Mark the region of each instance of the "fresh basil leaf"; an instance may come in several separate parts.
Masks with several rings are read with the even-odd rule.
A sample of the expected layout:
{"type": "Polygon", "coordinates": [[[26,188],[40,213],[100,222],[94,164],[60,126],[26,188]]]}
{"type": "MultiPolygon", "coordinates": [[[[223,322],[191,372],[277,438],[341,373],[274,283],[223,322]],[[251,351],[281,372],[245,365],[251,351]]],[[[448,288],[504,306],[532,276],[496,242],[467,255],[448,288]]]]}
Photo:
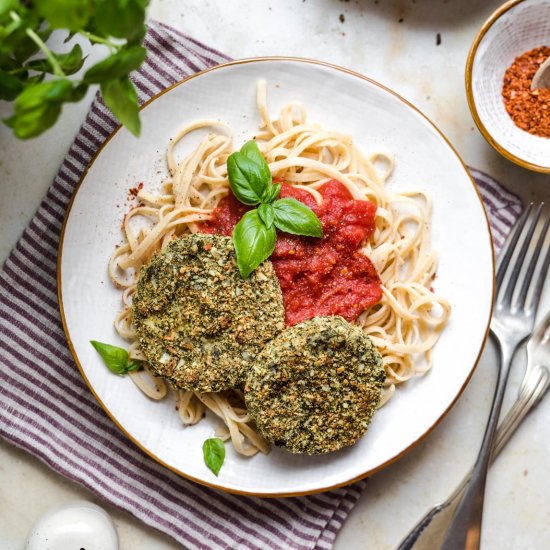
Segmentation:
{"type": "Polygon", "coordinates": [[[88,85],[86,84],[81,83],[77,85],[72,89],[70,96],[66,101],[73,102],[77,102],[81,100],[86,94],[88,89],[88,85]]]}
{"type": "Polygon", "coordinates": [[[267,179],[271,181],[271,174],[268,165],[257,144],[256,140],[250,140],[241,147],[240,151],[243,155],[251,160],[260,166],[263,171],[263,176],[267,179]]]}
{"type": "Polygon", "coordinates": [[[13,10],[16,11],[19,6],[17,0],[0,0],[0,17],[1,17],[6,14],[13,10]]]}
{"type": "Polygon", "coordinates": [[[217,477],[225,459],[225,447],[223,441],[219,438],[211,438],[204,441],[203,446],[203,456],[206,465],[217,477]]]}
{"type": "Polygon", "coordinates": [[[92,66],[85,74],[83,81],[89,84],[94,83],[101,83],[110,80],[114,80],[124,78],[132,71],[140,67],[146,56],[146,50],[141,46],[130,46],[122,49],[100,62],[92,66]]]}
{"type": "Polygon", "coordinates": [[[281,187],[282,187],[280,183],[272,185],[269,189],[269,191],[266,195],[266,197],[264,201],[266,203],[273,203],[278,197],[280,193],[281,187]]]}
{"type": "Polygon", "coordinates": [[[147,27],[143,23],[136,27],[133,34],[127,37],[127,45],[130,46],[137,45],[141,45],[147,32],[147,27]]]}
{"type": "Polygon", "coordinates": [[[7,73],[0,69],[0,100],[5,100],[10,101],[14,100],[17,96],[23,89],[23,85],[21,81],[16,77],[7,73]]]}
{"type": "Polygon", "coordinates": [[[126,372],[130,372],[139,370],[141,367],[139,363],[135,361],[130,361],[127,366],[126,368],[126,372]]]}
{"type": "Polygon", "coordinates": [[[233,193],[240,202],[249,205],[254,205],[260,203],[270,182],[265,179],[262,169],[258,164],[239,152],[230,155],[227,162],[228,176],[231,189],[233,193]]]}
{"type": "Polygon", "coordinates": [[[53,103],[66,101],[71,96],[73,84],[69,79],[55,79],[35,85],[24,90],[17,98],[15,102],[16,114],[24,110],[29,110],[40,107],[45,103],[53,103]]]}
{"type": "Polygon", "coordinates": [[[274,221],[274,210],[272,204],[261,204],[257,210],[260,218],[268,229],[272,228],[274,221]]]}
{"type": "Polygon", "coordinates": [[[244,215],[234,228],[233,233],[233,241],[236,253],[237,263],[240,272],[243,278],[247,278],[256,268],[272,254],[275,247],[276,235],[276,231],[274,226],[268,229],[261,219],[257,210],[251,210],[244,215]]]}
{"type": "MultiPolygon", "coordinates": [[[[25,26],[32,29],[34,26],[32,21],[26,21],[24,26],[20,30],[20,34],[17,39],[13,48],[13,54],[16,60],[21,63],[25,61],[30,57],[39,51],[38,45],[29,37],[25,34],[25,26]]],[[[35,29],[36,34],[44,41],[48,39],[52,31],[51,29],[47,28],[41,31],[35,29]]],[[[36,26],[38,26],[40,22],[36,22],[36,26]]]]}
{"type": "Polygon", "coordinates": [[[139,366],[134,362],[129,363],[129,358],[127,350],[116,346],[91,340],[90,342],[102,358],[106,366],[115,374],[123,375],[132,370],[136,370],[139,366]]]}
{"type": "Polygon", "coordinates": [[[240,151],[244,156],[254,162],[257,166],[262,180],[266,182],[263,187],[263,191],[261,196],[262,202],[271,202],[266,200],[271,187],[272,176],[268,165],[264,157],[261,153],[255,140],[251,140],[244,144],[240,151]]]}
{"type": "Polygon", "coordinates": [[[133,85],[127,77],[122,79],[109,81],[101,84],[101,92],[105,103],[122,124],[135,136],[139,136],[141,127],[137,94],[133,85]]]}
{"type": "Polygon", "coordinates": [[[28,77],[24,82],[24,86],[25,88],[33,86],[40,83],[44,80],[45,76],[45,73],[40,73],[42,74],[35,75],[31,77],[28,77]]]}
{"type": "Polygon", "coordinates": [[[73,83],[67,79],[57,79],[46,82],[29,85],[18,95],[15,101],[15,115],[3,121],[9,126],[13,128],[15,135],[21,139],[26,139],[34,137],[49,128],[55,123],[61,112],[63,102],[80,100],[85,92],[86,85],[79,85],[73,88],[73,83]]]}
{"type": "Polygon", "coordinates": [[[96,10],[94,14],[94,22],[98,31],[107,36],[112,36],[118,38],[132,38],[141,31],[145,17],[145,11],[146,3],[139,0],[96,0],[95,4],[96,10]]]}
{"type": "Polygon", "coordinates": [[[250,140],[241,147],[240,152],[245,156],[251,160],[259,164],[266,162],[263,156],[260,151],[256,141],[254,140],[250,140]]]}
{"type": "Polygon", "coordinates": [[[69,31],[67,36],[66,37],[63,41],[64,44],[70,41],[76,34],[76,32],[74,31],[69,31]]]}
{"type": "MultiPolygon", "coordinates": [[[[20,74],[25,71],[21,64],[11,57],[7,55],[0,54],[0,69],[1,69],[7,72],[12,72],[16,71],[20,74]]],[[[23,77],[27,76],[25,74],[23,77]]]]}
{"type": "Polygon", "coordinates": [[[81,48],[79,44],[75,44],[71,50],[71,51],[65,54],[54,54],[58,61],[63,71],[66,75],[70,75],[74,74],[79,71],[82,67],[86,58],[83,57],[83,53],[81,48]]]}
{"type": "Polygon", "coordinates": [[[289,233],[299,235],[317,237],[323,237],[323,232],[321,222],[312,210],[302,203],[292,198],[284,198],[273,203],[275,215],[274,222],[276,227],[280,230],[289,233]]]}
{"type": "MultiPolygon", "coordinates": [[[[50,63],[47,59],[43,58],[41,59],[35,59],[28,62],[25,66],[27,69],[36,71],[40,72],[51,73],[55,73],[50,63]]],[[[53,53],[54,57],[57,56],[53,53]]]]}
{"type": "MultiPolygon", "coordinates": [[[[55,123],[61,112],[61,103],[46,103],[40,104],[28,109],[17,111],[16,105],[16,112],[12,117],[3,120],[5,124],[13,129],[15,135],[20,139],[28,139],[36,136],[52,126],[55,123]]],[[[18,98],[28,90],[33,88],[27,88],[18,98]]]]}
{"type": "MultiPolygon", "coordinates": [[[[71,51],[65,54],[59,54],[53,53],[54,56],[58,61],[61,68],[66,75],[71,75],[79,71],[84,62],[81,46],[77,44],[73,46],[71,51]]],[[[29,62],[24,66],[31,70],[42,72],[53,73],[53,69],[50,63],[47,59],[37,59],[29,62]]]]}
{"type": "Polygon", "coordinates": [[[85,28],[93,12],[92,0],[33,0],[33,5],[36,9],[39,15],[48,21],[49,25],[53,28],[62,28],[74,31],[85,28]]]}

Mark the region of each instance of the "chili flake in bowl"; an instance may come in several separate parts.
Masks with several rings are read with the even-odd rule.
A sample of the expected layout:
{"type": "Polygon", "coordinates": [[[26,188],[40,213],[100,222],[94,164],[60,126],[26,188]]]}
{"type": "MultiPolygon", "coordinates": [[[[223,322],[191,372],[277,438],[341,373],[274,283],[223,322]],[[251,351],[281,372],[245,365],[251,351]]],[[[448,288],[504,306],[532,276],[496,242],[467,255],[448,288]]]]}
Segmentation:
{"type": "Polygon", "coordinates": [[[550,173],[550,91],[541,89],[531,90],[531,82],[538,68],[550,55],[550,0],[511,0],[496,10],[484,24],[473,42],[466,64],[466,93],[471,113],[479,129],[488,142],[506,158],[525,168],[544,173],[550,173]]]}
{"type": "Polygon", "coordinates": [[[517,57],[505,72],[503,89],[502,93],[506,110],[516,125],[520,128],[534,135],[550,138],[550,89],[531,89],[533,79],[538,69],[550,56],[550,47],[543,46],[528,51],[517,57]]]}

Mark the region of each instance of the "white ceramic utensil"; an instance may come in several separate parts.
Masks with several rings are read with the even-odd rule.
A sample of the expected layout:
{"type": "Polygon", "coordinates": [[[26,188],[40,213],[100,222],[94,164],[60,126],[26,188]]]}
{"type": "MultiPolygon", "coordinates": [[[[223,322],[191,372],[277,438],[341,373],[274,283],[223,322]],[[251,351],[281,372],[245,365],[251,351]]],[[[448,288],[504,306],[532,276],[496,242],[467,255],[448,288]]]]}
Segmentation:
{"type": "Polygon", "coordinates": [[[119,546],[117,533],[114,525],[109,515],[101,507],[86,501],[79,500],[68,502],[52,510],[38,519],[32,527],[26,539],[25,550],[118,550],[119,546]]]}

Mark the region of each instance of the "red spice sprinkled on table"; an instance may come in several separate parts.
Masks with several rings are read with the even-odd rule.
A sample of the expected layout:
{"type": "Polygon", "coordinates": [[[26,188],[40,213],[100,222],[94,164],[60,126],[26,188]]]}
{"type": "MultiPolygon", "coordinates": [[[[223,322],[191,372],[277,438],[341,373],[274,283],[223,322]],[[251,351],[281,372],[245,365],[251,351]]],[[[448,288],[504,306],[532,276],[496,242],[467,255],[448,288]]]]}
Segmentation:
{"type": "Polygon", "coordinates": [[[516,125],[520,128],[534,135],[550,138],[550,89],[537,89],[531,90],[530,86],[537,69],[550,55],[550,47],[543,46],[529,51],[516,58],[512,64],[506,71],[504,77],[504,83],[502,93],[506,110],[516,125]]]}
{"type": "Polygon", "coordinates": [[[129,191],[129,197],[136,197],[141,190],[142,190],[144,186],[143,182],[140,182],[137,187],[131,188],[129,191]]]}
{"type": "MultiPolygon", "coordinates": [[[[270,258],[280,283],[285,307],[287,325],[292,325],[316,316],[340,315],[350,321],[356,319],[361,312],[380,301],[382,294],[381,283],[375,268],[367,256],[360,252],[361,245],[373,232],[376,207],[372,202],[354,199],[344,185],[337,181],[333,180],[322,186],[319,190],[323,198],[322,204],[318,206],[310,193],[287,184],[282,184],[281,197],[292,197],[311,207],[323,224],[323,239],[297,236],[279,232],[274,253],[270,258]]],[[[231,235],[234,226],[248,208],[230,195],[217,208],[211,221],[204,223],[201,228],[203,232],[231,235]]]]}

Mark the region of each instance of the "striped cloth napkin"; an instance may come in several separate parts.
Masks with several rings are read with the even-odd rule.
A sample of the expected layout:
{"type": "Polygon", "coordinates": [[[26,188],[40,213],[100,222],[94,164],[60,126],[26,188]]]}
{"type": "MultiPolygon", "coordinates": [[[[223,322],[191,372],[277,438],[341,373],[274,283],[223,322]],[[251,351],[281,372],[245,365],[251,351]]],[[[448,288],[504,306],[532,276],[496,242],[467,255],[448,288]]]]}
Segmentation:
{"type": "MultiPolygon", "coordinates": [[[[61,227],[72,192],[91,158],[117,124],[100,99],[96,98],[50,189],[31,222],[7,260],[0,276],[0,435],[13,444],[30,452],[61,474],[83,485],[103,499],[131,513],[148,524],[167,533],[188,548],[285,548],[305,549],[330,548],[340,528],[365,487],[365,481],[319,495],[282,499],[263,499],[230,495],[187,481],[159,465],[139,449],[119,431],[95,400],[80,375],[67,346],[58,309],[56,281],[56,258],[61,227]]],[[[145,42],[148,52],[146,63],[133,77],[141,103],[182,78],[227,60],[226,56],[158,22],[150,22],[145,42]]],[[[499,246],[521,209],[521,202],[484,173],[473,172],[490,214],[495,241],[499,246]]]]}

